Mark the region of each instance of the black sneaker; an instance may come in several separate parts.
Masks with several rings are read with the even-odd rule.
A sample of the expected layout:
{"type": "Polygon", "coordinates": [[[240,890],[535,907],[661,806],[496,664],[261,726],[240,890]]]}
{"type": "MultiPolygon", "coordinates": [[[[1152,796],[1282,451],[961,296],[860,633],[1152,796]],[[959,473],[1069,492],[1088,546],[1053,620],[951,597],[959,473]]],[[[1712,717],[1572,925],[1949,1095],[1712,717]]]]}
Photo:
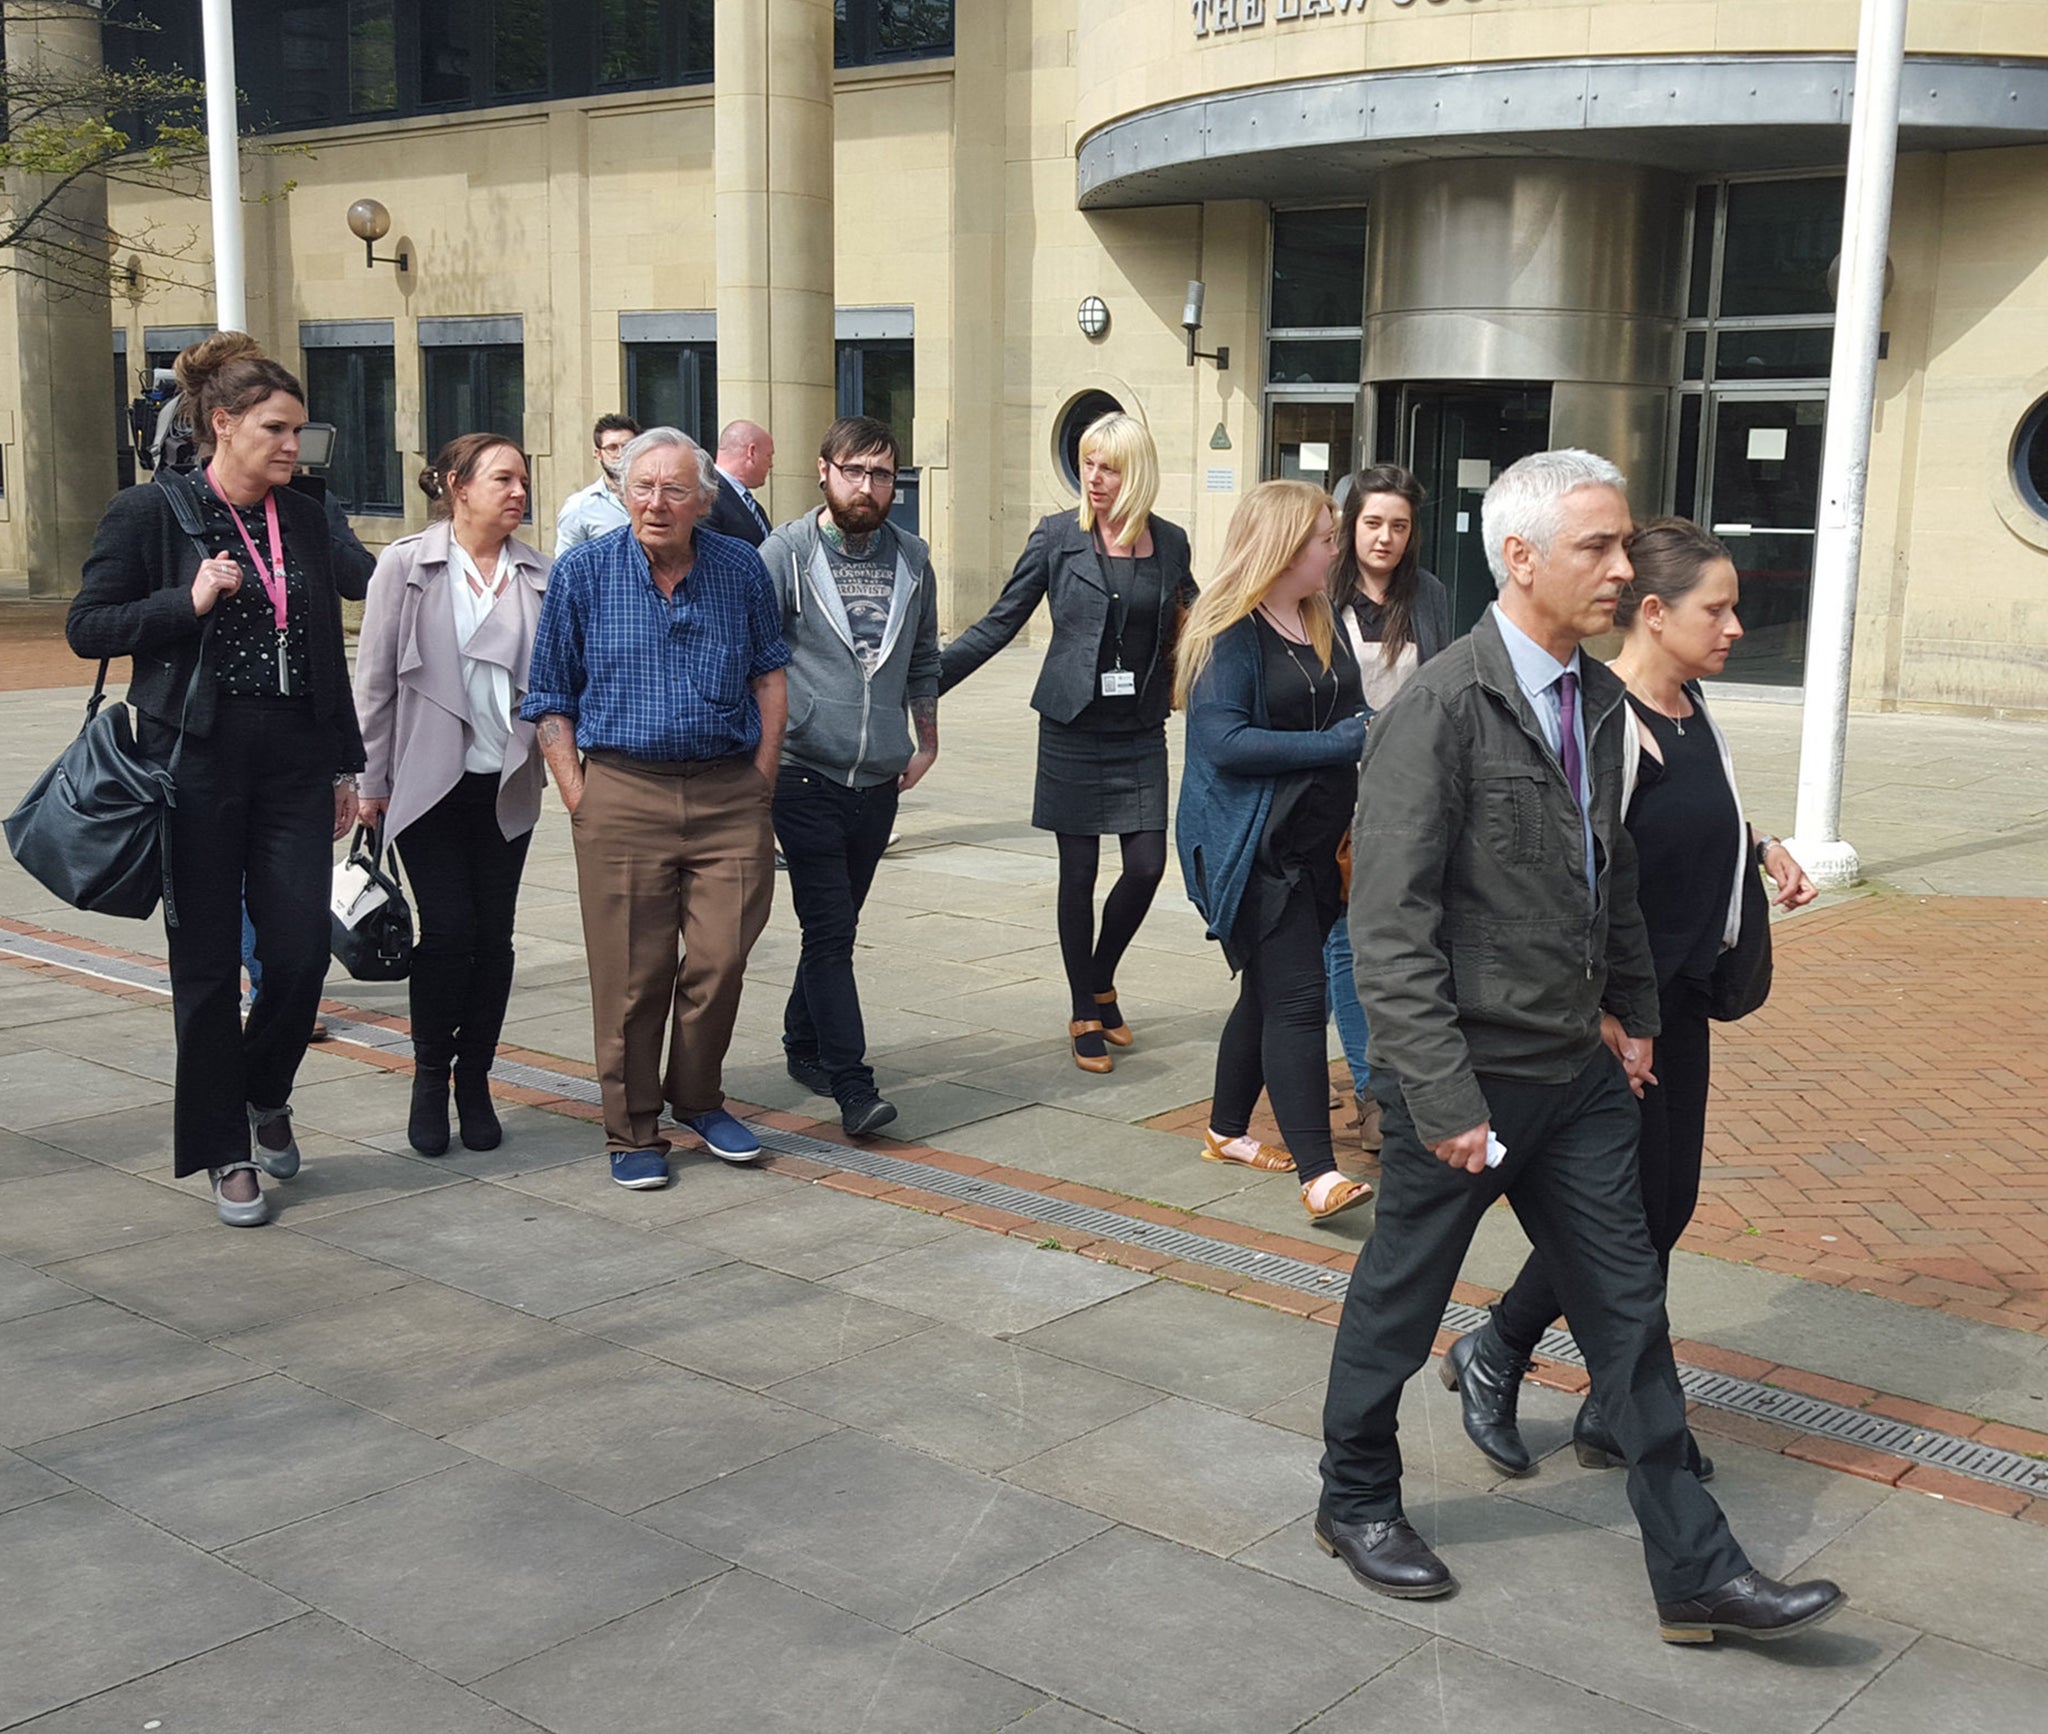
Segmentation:
{"type": "Polygon", "coordinates": [[[812,1095],[829,1098],[833,1095],[830,1075],[816,1056],[788,1052],[786,1056],[786,1068],[790,1077],[805,1087],[812,1095]]]}
{"type": "Polygon", "coordinates": [[[843,1103],[841,1107],[842,1128],[848,1135],[857,1137],[871,1134],[898,1118],[898,1108],[878,1094],[871,1093],[843,1103]]]}

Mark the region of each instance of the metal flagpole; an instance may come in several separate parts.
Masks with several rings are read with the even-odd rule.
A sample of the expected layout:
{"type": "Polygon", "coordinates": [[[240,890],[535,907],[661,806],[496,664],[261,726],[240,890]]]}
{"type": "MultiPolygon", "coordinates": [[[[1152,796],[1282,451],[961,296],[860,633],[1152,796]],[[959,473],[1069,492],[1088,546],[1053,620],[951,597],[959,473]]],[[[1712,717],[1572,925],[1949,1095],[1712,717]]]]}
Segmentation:
{"type": "Polygon", "coordinates": [[[247,330],[246,269],[239,152],[236,69],[231,0],[201,0],[217,328],[224,330],[247,330]]]}
{"type": "Polygon", "coordinates": [[[1795,831],[1787,846],[1822,887],[1852,885],[1861,875],[1857,851],[1840,837],[1841,800],[1858,578],[1865,515],[1889,233],[1895,177],[1908,0],[1863,0],[1849,150],[1842,248],[1806,663],[1804,713],[1795,831]]]}

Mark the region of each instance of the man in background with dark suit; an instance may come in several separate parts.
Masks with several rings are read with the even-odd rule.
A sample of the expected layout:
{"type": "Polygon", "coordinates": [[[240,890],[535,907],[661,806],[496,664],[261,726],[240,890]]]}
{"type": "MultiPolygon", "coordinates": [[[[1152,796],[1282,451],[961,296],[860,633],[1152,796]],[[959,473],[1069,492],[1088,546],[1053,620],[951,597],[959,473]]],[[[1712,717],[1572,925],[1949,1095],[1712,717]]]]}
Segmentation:
{"type": "Polygon", "coordinates": [[[714,460],[719,484],[718,499],[703,527],[741,540],[758,549],[772,527],[767,515],[752,493],[765,482],[771,470],[776,446],[767,431],[755,423],[739,420],[728,424],[722,431],[714,460]]]}

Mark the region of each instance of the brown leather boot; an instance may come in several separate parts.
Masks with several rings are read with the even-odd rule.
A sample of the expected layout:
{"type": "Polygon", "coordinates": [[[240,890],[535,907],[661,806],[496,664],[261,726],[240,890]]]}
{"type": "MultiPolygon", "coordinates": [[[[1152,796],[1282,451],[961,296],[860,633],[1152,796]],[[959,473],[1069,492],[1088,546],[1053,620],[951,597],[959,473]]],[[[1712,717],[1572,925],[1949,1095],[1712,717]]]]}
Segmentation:
{"type": "Polygon", "coordinates": [[[1381,1108],[1375,1097],[1368,1091],[1357,1095],[1355,1099],[1355,1117],[1347,1124],[1356,1134],[1359,1148],[1362,1153],[1377,1156],[1382,1147],[1381,1108]]]}

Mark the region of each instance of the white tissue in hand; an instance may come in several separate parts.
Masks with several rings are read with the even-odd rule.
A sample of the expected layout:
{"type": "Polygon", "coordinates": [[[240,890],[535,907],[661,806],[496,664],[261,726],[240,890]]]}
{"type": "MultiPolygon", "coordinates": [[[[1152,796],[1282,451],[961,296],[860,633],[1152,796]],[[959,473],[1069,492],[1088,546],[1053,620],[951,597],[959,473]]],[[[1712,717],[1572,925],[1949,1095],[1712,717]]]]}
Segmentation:
{"type": "Polygon", "coordinates": [[[1507,1153],[1504,1145],[1489,1128],[1486,1144],[1485,1166],[1490,1169],[1499,1167],[1507,1153]]]}

